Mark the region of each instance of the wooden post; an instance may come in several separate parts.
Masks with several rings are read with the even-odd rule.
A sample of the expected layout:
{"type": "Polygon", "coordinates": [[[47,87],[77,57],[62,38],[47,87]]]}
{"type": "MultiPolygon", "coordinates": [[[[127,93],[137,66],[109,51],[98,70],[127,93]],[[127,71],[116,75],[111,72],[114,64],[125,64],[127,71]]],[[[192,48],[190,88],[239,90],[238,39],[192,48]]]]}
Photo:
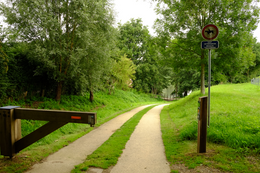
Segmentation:
{"type": "Polygon", "coordinates": [[[0,140],[1,154],[5,156],[9,156],[11,159],[15,154],[15,142],[21,138],[21,120],[17,119],[15,119],[14,112],[14,108],[16,108],[19,106],[8,106],[4,107],[1,107],[0,110],[0,140]]]}
{"type": "Polygon", "coordinates": [[[198,126],[198,130],[197,147],[197,152],[200,153],[206,153],[206,148],[207,130],[207,98],[206,96],[204,97],[200,97],[199,100],[199,105],[198,126]]]}

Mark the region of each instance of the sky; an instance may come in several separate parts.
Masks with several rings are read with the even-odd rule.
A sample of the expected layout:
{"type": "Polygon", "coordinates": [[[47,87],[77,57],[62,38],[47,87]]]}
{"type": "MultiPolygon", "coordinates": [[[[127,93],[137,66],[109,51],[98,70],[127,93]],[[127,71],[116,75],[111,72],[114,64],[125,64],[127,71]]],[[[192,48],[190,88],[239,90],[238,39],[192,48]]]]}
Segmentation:
{"type": "Polygon", "coordinates": [[[143,22],[143,25],[148,26],[149,32],[152,34],[154,34],[154,29],[153,31],[152,27],[154,23],[157,18],[157,16],[153,9],[155,8],[156,4],[156,3],[152,2],[154,3],[149,2],[152,0],[112,0],[112,1],[114,4],[114,9],[116,13],[116,23],[120,22],[121,23],[123,24],[130,20],[131,18],[138,19],[136,18],[141,18],[143,22]]]}

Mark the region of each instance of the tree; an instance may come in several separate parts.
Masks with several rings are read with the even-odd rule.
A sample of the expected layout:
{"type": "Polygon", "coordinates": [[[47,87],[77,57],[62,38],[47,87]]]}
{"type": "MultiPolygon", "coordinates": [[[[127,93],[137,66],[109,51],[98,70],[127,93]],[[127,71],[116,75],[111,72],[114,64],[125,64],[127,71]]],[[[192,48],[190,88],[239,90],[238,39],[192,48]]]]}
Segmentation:
{"type": "Polygon", "coordinates": [[[123,25],[119,24],[119,37],[118,46],[122,53],[122,55],[126,54],[127,58],[130,58],[134,63],[134,64],[138,65],[146,60],[147,56],[148,41],[149,37],[150,37],[149,32],[146,26],[143,26],[142,21],[141,19],[131,19],[131,20],[124,24],[123,25]]]}
{"type": "Polygon", "coordinates": [[[2,40],[3,40],[0,36],[0,99],[3,99],[4,96],[6,96],[6,92],[5,92],[8,86],[8,80],[7,76],[8,68],[8,61],[9,63],[8,57],[2,47],[2,40]]]}
{"type": "Polygon", "coordinates": [[[168,67],[162,67],[159,62],[160,57],[158,47],[157,38],[150,36],[149,32],[147,27],[143,26],[141,19],[131,19],[131,21],[119,26],[119,33],[120,33],[119,37],[118,46],[122,54],[126,54],[128,59],[129,58],[132,60],[136,66],[135,80],[133,82],[133,87],[138,90],[148,93],[157,94],[165,87],[169,85],[169,75],[171,72],[168,67]]]}
{"type": "MultiPolygon", "coordinates": [[[[172,83],[175,87],[175,93],[180,95],[181,97],[183,93],[187,93],[191,90],[193,90],[199,88],[200,84],[200,78],[199,71],[200,71],[199,67],[198,67],[200,63],[199,59],[195,58],[192,52],[186,51],[182,48],[186,48],[185,43],[183,43],[176,39],[172,40],[166,44],[162,44],[160,45],[165,47],[159,51],[161,52],[163,57],[164,57],[161,62],[164,66],[166,66],[171,67],[173,72],[172,79],[172,83]]],[[[161,43],[167,41],[163,38],[161,38],[161,43]]]]}
{"type": "Polygon", "coordinates": [[[250,77],[253,78],[260,76],[260,43],[255,41],[254,45],[253,46],[253,51],[256,56],[255,65],[255,66],[250,68],[251,72],[252,72],[250,77]]]}
{"type": "MultiPolygon", "coordinates": [[[[220,82],[232,82],[230,83],[249,82],[249,74],[251,67],[255,66],[255,55],[252,49],[254,42],[252,33],[241,32],[238,34],[233,36],[228,39],[224,38],[225,34],[219,36],[218,40],[220,40],[222,47],[212,53],[212,74],[213,72],[212,80],[216,82],[217,85],[220,82]]],[[[222,30],[223,34],[226,31],[222,30]]]]}
{"type": "MultiPolygon", "coordinates": [[[[56,1],[52,0],[40,0],[36,1],[32,0],[7,0],[7,4],[1,3],[0,12],[7,18],[6,22],[11,25],[10,29],[14,33],[18,32],[18,40],[30,42],[32,51],[30,57],[42,63],[41,67],[37,68],[36,74],[40,74],[44,72],[48,73],[49,78],[54,79],[57,83],[56,100],[60,100],[63,84],[68,80],[84,72],[79,72],[82,68],[75,69],[77,62],[85,62],[86,56],[95,58],[97,50],[90,49],[95,46],[102,42],[102,36],[109,32],[109,28],[112,22],[110,10],[110,4],[105,0],[74,1],[64,0],[60,0],[56,1]]],[[[92,65],[100,62],[96,61],[92,61],[92,65]]],[[[89,76],[93,75],[90,71],[89,76]]]]}
{"type": "Polygon", "coordinates": [[[124,55],[125,56],[121,56],[121,57],[118,61],[114,60],[113,59],[112,67],[110,73],[111,73],[109,78],[108,80],[109,90],[109,94],[111,94],[112,89],[116,87],[122,89],[127,90],[132,84],[132,82],[135,78],[136,66],[135,65],[131,60],[124,55]]]}
{"type": "MultiPolygon", "coordinates": [[[[186,51],[193,55],[193,59],[200,59],[201,83],[200,81],[201,89],[201,93],[205,94],[205,77],[206,51],[200,49],[200,42],[203,40],[201,36],[201,31],[204,26],[211,23],[215,24],[219,27],[221,36],[222,35],[224,39],[219,43],[225,42],[231,39],[236,36],[240,35],[245,32],[250,32],[255,29],[258,19],[259,13],[259,9],[256,5],[253,0],[243,0],[233,1],[225,0],[221,1],[215,0],[197,0],[193,1],[175,0],[159,0],[158,5],[157,12],[163,16],[161,19],[158,19],[156,24],[158,33],[171,39],[173,38],[177,39],[180,44],[176,44],[184,51],[186,51]]],[[[228,42],[229,46],[233,43],[228,42]]]]}

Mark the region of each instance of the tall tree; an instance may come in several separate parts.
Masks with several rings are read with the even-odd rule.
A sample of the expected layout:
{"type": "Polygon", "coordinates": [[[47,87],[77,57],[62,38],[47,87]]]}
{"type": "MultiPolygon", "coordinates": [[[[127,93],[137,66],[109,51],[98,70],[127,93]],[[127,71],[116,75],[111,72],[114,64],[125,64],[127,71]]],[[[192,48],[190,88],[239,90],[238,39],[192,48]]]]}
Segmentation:
{"type": "Polygon", "coordinates": [[[2,46],[2,42],[3,38],[1,38],[2,34],[0,36],[0,99],[1,99],[5,96],[6,96],[5,92],[7,88],[8,84],[8,79],[6,73],[7,75],[8,67],[8,61],[9,63],[8,57],[5,52],[2,46]]]}
{"type": "Polygon", "coordinates": [[[101,38],[99,35],[103,36],[109,25],[110,28],[111,20],[109,11],[110,9],[107,0],[72,1],[68,0],[40,0],[36,1],[32,0],[7,0],[7,3],[1,3],[1,13],[7,18],[6,22],[11,25],[10,29],[15,33],[18,32],[19,40],[30,42],[32,47],[31,57],[36,60],[42,63],[42,66],[37,69],[37,73],[47,71],[50,78],[54,79],[57,83],[56,101],[61,99],[62,87],[66,80],[73,77],[75,70],[79,71],[80,69],[72,69],[72,64],[76,64],[87,56],[94,56],[91,49],[87,49],[93,45],[98,45],[94,43],[101,38]],[[93,36],[97,36],[97,38],[93,40],[93,36]]]}
{"type": "Polygon", "coordinates": [[[252,78],[259,77],[260,75],[260,44],[259,42],[255,42],[253,46],[253,51],[256,56],[255,66],[250,68],[250,69],[252,72],[250,77],[252,78]]]}
{"type": "Polygon", "coordinates": [[[148,28],[142,24],[142,20],[140,19],[131,19],[131,20],[122,25],[123,24],[119,24],[119,37],[118,46],[122,53],[122,55],[126,54],[128,59],[129,57],[134,63],[134,64],[138,65],[146,60],[147,56],[148,40],[150,36],[149,33],[148,28]]]}
{"type": "Polygon", "coordinates": [[[111,94],[111,92],[113,89],[113,88],[117,87],[117,88],[126,90],[130,87],[132,87],[132,82],[135,78],[136,68],[135,64],[133,63],[131,59],[127,58],[126,55],[124,55],[118,60],[113,60],[112,64],[112,67],[110,71],[110,75],[108,80],[109,94],[111,94]]]}
{"type": "Polygon", "coordinates": [[[133,83],[134,88],[138,90],[143,92],[157,94],[165,87],[170,83],[168,79],[170,71],[168,67],[164,67],[160,66],[159,59],[159,52],[157,42],[157,38],[150,35],[148,30],[146,26],[143,26],[141,19],[131,19],[130,21],[122,25],[119,25],[119,40],[118,46],[122,53],[127,55],[127,58],[129,58],[135,63],[136,67],[135,79],[133,83]]]}
{"type": "Polygon", "coordinates": [[[190,52],[194,58],[200,59],[201,82],[201,93],[205,94],[205,65],[207,61],[205,57],[206,53],[205,51],[200,49],[200,42],[203,41],[201,35],[201,31],[204,26],[211,23],[217,25],[220,30],[220,34],[225,34],[225,40],[222,41],[227,41],[233,37],[239,35],[244,32],[250,32],[255,29],[258,19],[259,13],[259,9],[256,4],[254,0],[238,0],[234,1],[224,0],[221,1],[217,0],[197,0],[193,1],[179,0],[159,0],[158,4],[157,13],[161,14],[162,18],[157,20],[157,30],[160,34],[168,36],[169,38],[173,38],[173,37],[183,44],[178,44],[182,49],[184,51],[190,52]],[[221,32],[224,30],[226,32],[221,32]]]}

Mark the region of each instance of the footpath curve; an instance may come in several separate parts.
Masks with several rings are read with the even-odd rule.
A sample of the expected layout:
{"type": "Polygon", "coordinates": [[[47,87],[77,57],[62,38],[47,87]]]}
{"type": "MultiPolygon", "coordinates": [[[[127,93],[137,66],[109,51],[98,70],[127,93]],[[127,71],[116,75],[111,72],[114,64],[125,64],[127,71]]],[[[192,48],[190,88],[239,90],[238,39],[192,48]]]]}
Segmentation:
{"type": "Polygon", "coordinates": [[[87,157],[89,155],[105,142],[114,132],[118,129],[129,119],[138,112],[151,105],[145,105],[147,106],[142,106],[120,115],[109,121],[92,131],[75,141],[69,145],[61,149],[55,153],[49,156],[44,160],[40,163],[33,165],[31,169],[26,172],[28,173],[70,173],[74,166],[79,164],[83,162],[87,157]]]}

